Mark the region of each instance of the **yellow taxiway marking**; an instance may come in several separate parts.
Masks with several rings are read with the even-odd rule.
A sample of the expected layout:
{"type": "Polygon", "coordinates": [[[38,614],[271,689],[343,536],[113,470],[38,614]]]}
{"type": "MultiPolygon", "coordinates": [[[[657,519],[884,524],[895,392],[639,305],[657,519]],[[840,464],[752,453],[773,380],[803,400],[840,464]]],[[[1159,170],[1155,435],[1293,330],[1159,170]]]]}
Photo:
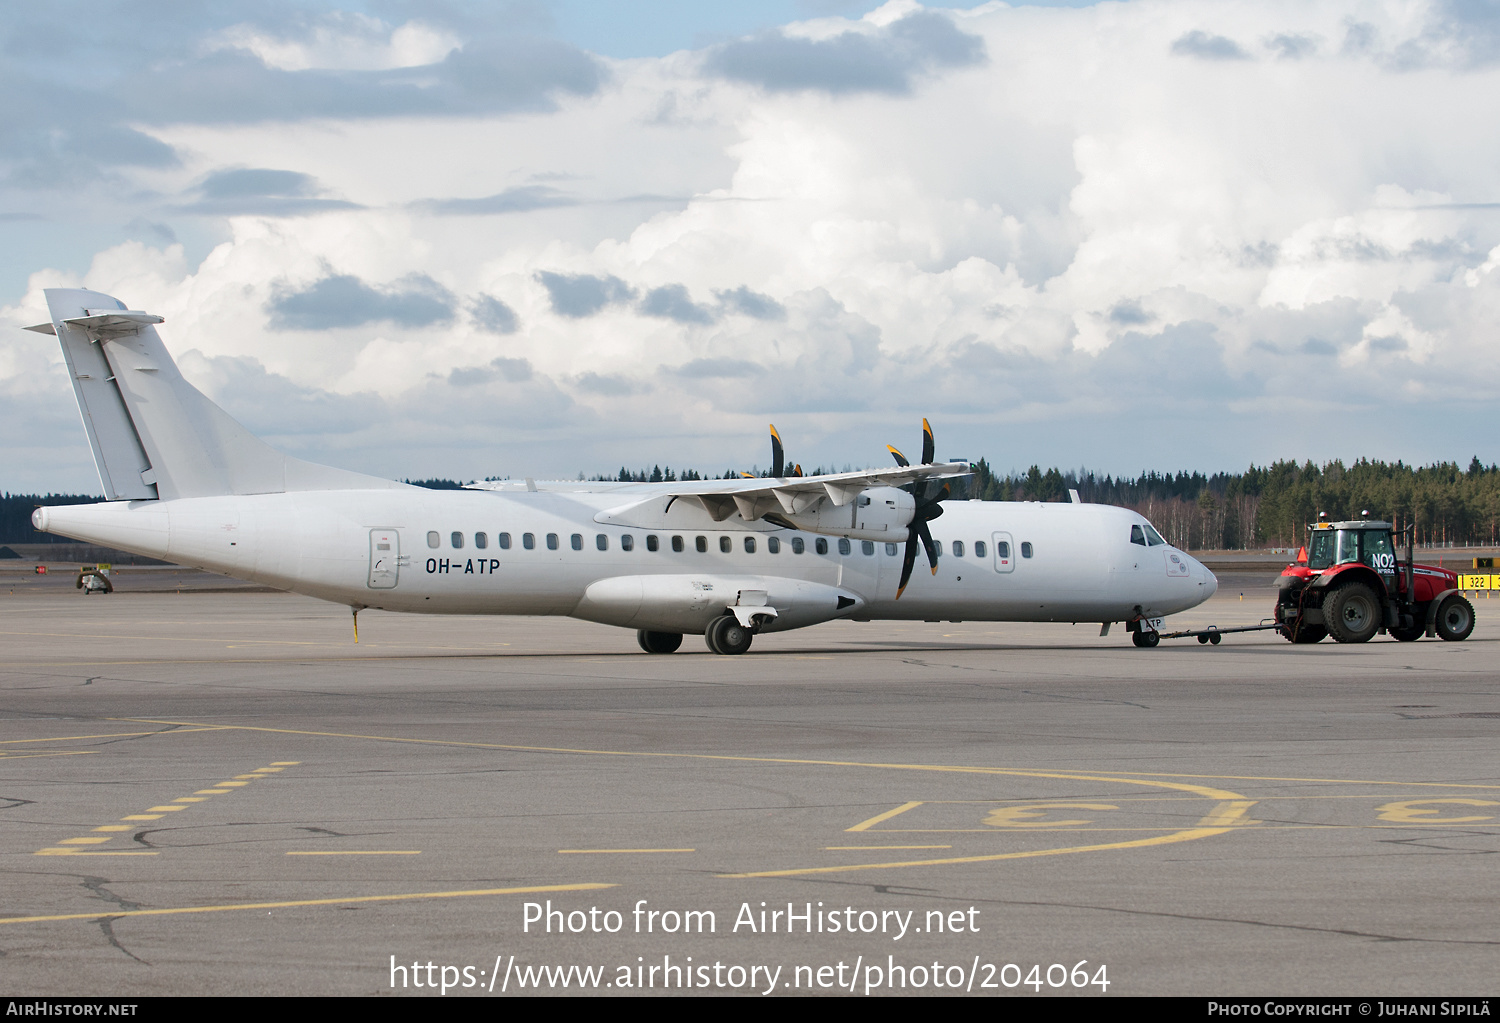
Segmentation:
{"type": "Polygon", "coordinates": [[[46,856],[58,856],[62,855],[75,856],[154,856],[159,854],[155,851],[87,851],[64,847],[51,847],[39,850],[33,855],[46,856]]]}
{"type": "Polygon", "coordinates": [[[7,745],[25,743],[76,741],[90,739],[134,737],[220,730],[220,726],[197,726],[189,728],[182,728],[165,731],[106,733],[86,735],[22,739],[8,739],[0,740],[0,744],[7,745]]]}
{"type": "MultiPolygon", "coordinates": [[[[1141,772],[1112,772],[1123,776],[1247,781],[1291,782],[1348,785],[1355,784],[1423,788],[1480,789],[1493,790],[1500,789],[1500,784],[1485,785],[1460,783],[1393,781],[1293,777],[1227,776],[1188,774],[1149,774],[1141,772]]],[[[1292,793],[1276,798],[1303,798],[1292,793]]],[[[1336,797],[1307,796],[1306,798],[1342,798],[1336,797]]]]}
{"type": "Polygon", "coordinates": [[[152,812],[164,811],[167,812],[184,810],[189,807],[178,805],[162,805],[148,808],[152,812]]]}
{"type": "Polygon", "coordinates": [[[714,875],[723,878],[749,878],[795,876],[845,872],[862,870],[979,863],[1088,852],[1149,847],[1190,841],[1227,833],[1233,829],[1227,828],[1204,828],[1179,831],[1157,837],[1094,845],[960,857],[799,868],[714,875]]]}
{"type": "Polygon", "coordinates": [[[654,853],[692,853],[697,851],[693,848],[631,848],[627,849],[559,849],[558,854],[602,854],[625,853],[643,854],[654,853]]]}
{"type": "Polygon", "coordinates": [[[240,787],[248,785],[248,781],[224,781],[219,783],[215,783],[215,788],[234,787],[240,787]]]}
{"type": "Polygon", "coordinates": [[[875,825],[881,823],[907,811],[923,805],[923,801],[910,801],[890,810],[886,811],[847,829],[846,832],[860,832],[868,830],[875,825]]]}
{"type": "Polygon", "coordinates": [[[235,777],[237,780],[253,780],[262,776],[255,773],[248,773],[236,776],[235,777]]]}
{"type": "Polygon", "coordinates": [[[301,764],[301,762],[272,762],[271,766],[276,767],[297,766],[301,764]]]}
{"type": "Polygon", "coordinates": [[[204,797],[191,796],[189,797],[179,797],[172,802],[177,803],[193,803],[207,801],[204,797]]]}
{"type": "Polygon", "coordinates": [[[286,856],[333,856],[356,855],[419,855],[421,851],[417,850],[321,850],[317,851],[287,851],[286,856]]]}
{"type": "Polygon", "coordinates": [[[951,849],[952,845],[868,845],[864,846],[840,846],[824,847],[826,851],[851,851],[874,850],[906,850],[929,849],[951,849]]]}
{"type": "Polygon", "coordinates": [[[1210,813],[1197,822],[1199,827],[1239,826],[1260,823],[1245,817],[1246,812],[1258,801],[1252,800],[1233,800],[1219,803],[1210,813]]]}
{"type": "Polygon", "coordinates": [[[1465,798],[1431,798],[1388,803],[1378,808],[1380,812],[1377,819],[1391,822],[1425,824],[1447,824],[1480,822],[1495,819],[1494,815],[1437,816],[1444,811],[1439,807],[1450,805],[1458,805],[1476,807],[1494,807],[1500,804],[1494,801],[1465,798]]]}
{"type": "Polygon", "coordinates": [[[133,815],[126,815],[119,820],[126,820],[147,821],[158,820],[165,816],[164,814],[137,814],[133,815]]]}
{"type": "Polygon", "coordinates": [[[136,910],[0,918],[0,925],[22,923],[170,915],[240,911],[346,904],[492,896],[501,895],[601,890],[619,886],[611,883],[583,883],[579,884],[414,893],[336,898],[136,910]]]}
{"type": "MultiPolygon", "coordinates": [[[[1053,770],[1049,771],[977,766],[825,760],[782,757],[756,757],[731,755],[530,746],[441,739],[430,739],[237,725],[223,725],[217,727],[244,731],[402,743],[543,753],[756,763],[970,774],[1139,785],[1192,793],[1215,800],[1240,800],[1246,797],[1230,791],[1189,783],[1140,780],[1144,775],[1128,778],[1115,773],[1107,775],[1053,770]]],[[[154,719],[121,719],[145,723],[197,726],[202,723],[154,719]]]]}
{"type": "Polygon", "coordinates": [[[227,794],[232,791],[231,789],[219,788],[209,788],[211,789],[199,790],[194,795],[208,795],[227,794]]]}
{"type": "Polygon", "coordinates": [[[91,830],[98,832],[124,832],[134,830],[130,825],[120,825],[108,825],[97,827],[91,830]]]}
{"type": "Polygon", "coordinates": [[[102,836],[98,837],[77,837],[63,840],[57,844],[66,846],[77,845],[90,845],[101,844],[109,841],[111,836],[102,836]]]}
{"type": "Polygon", "coordinates": [[[0,750],[0,758],[5,760],[76,755],[89,755],[101,752],[96,750],[76,751],[53,751],[33,753],[18,753],[0,750]]]}
{"type": "MultiPolygon", "coordinates": [[[[781,757],[751,757],[747,756],[527,746],[442,739],[429,739],[236,725],[219,727],[271,734],[285,734],[411,744],[545,753],[765,764],[776,764],[1034,778],[1076,782],[1133,785],[1193,794],[1220,802],[1250,802],[1243,794],[1185,781],[1164,781],[1140,774],[1125,778],[1120,775],[973,766],[827,760],[781,757]]],[[[717,875],[721,877],[767,877],[913,866],[960,864],[1155,846],[1189,841],[1234,832],[1237,827],[1197,827],[1159,836],[1098,845],[932,860],[848,865],[717,875]]],[[[133,723],[168,724],[182,726],[201,726],[198,722],[156,719],[120,719],[133,723]]]]}

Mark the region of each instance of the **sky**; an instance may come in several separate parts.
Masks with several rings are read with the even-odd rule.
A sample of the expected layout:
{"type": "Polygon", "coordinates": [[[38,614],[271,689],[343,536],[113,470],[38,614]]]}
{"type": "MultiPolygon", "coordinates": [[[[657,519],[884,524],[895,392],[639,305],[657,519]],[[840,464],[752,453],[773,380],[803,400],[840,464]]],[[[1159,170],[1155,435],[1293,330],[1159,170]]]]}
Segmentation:
{"type": "Polygon", "coordinates": [[[1154,470],[1238,471],[1278,459],[1500,460],[1500,30],[1494,0],[1179,0],[930,7],[910,1],[780,0],[741,4],[596,0],[90,3],[9,6],[0,32],[0,491],[98,492],[98,481],[55,339],[15,328],[47,319],[43,288],[88,286],[167,319],[159,331],[187,377],[263,438],[298,456],[392,478],[571,477],[658,464],[717,472],[769,463],[768,422],[803,465],[883,464],[885,443],[919,451],[921,417],[932,420],[940,458],[987,458],[1001,472],[1040,463],[1125,475],[1154,470]]]}

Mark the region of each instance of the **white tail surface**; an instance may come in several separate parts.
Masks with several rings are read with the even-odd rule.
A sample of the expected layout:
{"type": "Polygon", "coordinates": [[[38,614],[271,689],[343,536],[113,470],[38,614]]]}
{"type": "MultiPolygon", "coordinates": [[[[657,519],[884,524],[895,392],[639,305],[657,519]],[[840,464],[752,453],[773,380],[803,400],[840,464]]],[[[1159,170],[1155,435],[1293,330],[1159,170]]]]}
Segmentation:
{"type": "Polygon", "coordinates": [[[183,378],[154,328],[162,318],[128,309],[112,297],[82,289],[46,289],[51,323],[29,328],[55,334],[59,338],[107,500],[134,500],[278,493],[295,491],[405,488],[405,484],[303,461],[283,454],[258,439],[183,378]]]}

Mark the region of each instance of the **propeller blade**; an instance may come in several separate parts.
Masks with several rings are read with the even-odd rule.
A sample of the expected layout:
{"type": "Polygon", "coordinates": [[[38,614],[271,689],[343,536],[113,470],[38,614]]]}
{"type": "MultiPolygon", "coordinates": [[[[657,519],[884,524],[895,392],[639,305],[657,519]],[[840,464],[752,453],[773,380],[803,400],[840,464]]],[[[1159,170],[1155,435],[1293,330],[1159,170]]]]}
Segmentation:
{"type": "Polygon", "coordinates": [[[772,446],[772,460],[771,477],[780,479],[785,473],[785,456],[783,443],[774,425],[770,423],[770,431],[772,446]]]}
{"type": "Polygon", "coordinates": [[[938,551],[930,531],[927,526],[927,522],[925,518],[915,524],[915,530],[918,534],[925,548],[931,568],[931,572],[935,576],[938,569],[938,551]]]}
{"type": "Polygon", "coordinates": [[[925,416],[922,421],[923,429],[923,435],[922,464],[930,464],[934,463],[935,447],[935,439],[931,428],[925,416]]]}
{"type": "Polygon", "coordinates": [[[902,453],[893,446],[887,445],[887,448],[894,458],[899,467],[908,467],[910,463],[902,453]]]}
{"type": "Polygon", "coordinates": [[[909,534],[906,542],[901,573],[896,598],[899,599],[910,580],[914,565],[917,549],[917,531],[915,527],[909,529],[909,534]]]}

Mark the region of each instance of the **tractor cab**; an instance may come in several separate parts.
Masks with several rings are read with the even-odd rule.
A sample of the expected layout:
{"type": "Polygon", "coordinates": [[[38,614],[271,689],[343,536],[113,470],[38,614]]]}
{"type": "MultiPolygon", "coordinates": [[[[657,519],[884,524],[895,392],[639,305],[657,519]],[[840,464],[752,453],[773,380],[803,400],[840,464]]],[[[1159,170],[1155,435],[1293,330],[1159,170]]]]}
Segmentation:
{"type": "Polygon", "coordinates": [[[1362,564],[1377,572],[1390,594],[1399,591],[1398,562],[1392,535],[1392,524],[1388,522],[1360,520],[1339,522],[1320,522],[1310,526],[1306,562],[1308,569],[1318,573],[1343,565],[1362,564]]]}

